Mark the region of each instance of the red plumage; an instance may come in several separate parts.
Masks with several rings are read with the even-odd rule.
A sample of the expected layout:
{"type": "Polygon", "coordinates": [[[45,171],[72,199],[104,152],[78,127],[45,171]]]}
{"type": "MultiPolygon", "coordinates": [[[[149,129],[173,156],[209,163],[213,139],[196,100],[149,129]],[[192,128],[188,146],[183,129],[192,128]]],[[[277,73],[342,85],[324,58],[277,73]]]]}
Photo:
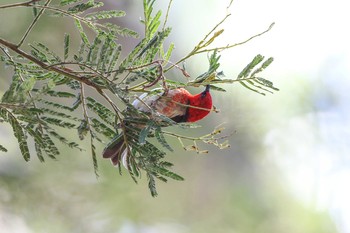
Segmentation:
{"type": "Polygon", "coordinates": [[[169,90],[166,95],[150,95],[144,94],[139,97],[142,101],[136,99],[133,103],[133,106],[137,109],[143,112],[151,112],[150,107],[157,112],[170,118],[177,122],[195,122],[203,118],[208,115],[212,108],[212,99],[209,90],[209,85],[203,92],[196,95],[193,95],[183,88],[180,88],[169,90]]]}

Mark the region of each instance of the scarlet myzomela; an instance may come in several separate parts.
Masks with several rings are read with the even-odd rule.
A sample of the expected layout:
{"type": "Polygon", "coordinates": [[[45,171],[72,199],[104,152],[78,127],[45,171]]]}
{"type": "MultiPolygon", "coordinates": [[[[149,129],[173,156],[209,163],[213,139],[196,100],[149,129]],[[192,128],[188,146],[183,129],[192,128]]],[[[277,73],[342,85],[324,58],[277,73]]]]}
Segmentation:
{"type": "MultiPolygon", "coordinates": [[[[150,95],[144,94],[133,102],[133,106],[140,111],[146,113],[151,113],[152,110],[169,118],[178,123],[183,122],[195,122],[202,119],[209,114],[212,109],[212,98],[209,91],[210,87],[208,84],[204,91],[198,94],[193,95],[183,88],[178,88],[169,90],[161,95],[150,95]]],[[[106,147],[103,153],[103,158],[110,158],[114,166],[118,165],[121,158],[125,157],[126,153],[126,147],[124,142],[124,138],[121,134],[117,139],[113,141],[110,145],[106,147]]]]}

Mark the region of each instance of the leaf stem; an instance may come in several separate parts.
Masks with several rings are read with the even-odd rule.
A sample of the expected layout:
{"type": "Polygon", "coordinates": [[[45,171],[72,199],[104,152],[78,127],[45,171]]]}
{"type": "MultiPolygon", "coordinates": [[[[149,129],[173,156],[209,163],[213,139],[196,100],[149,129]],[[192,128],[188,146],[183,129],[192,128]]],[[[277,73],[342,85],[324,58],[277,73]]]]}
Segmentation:
{"type": "Polygon", "coordinates": [[[85,94],[85,90],[84,86],[82,82],[80,82],[80,91],[81,95],[80,96],[82,104],[82,107],[84,118],[87,124],[87,128],[90,134],[90,142],[91,146],[92,158],[94,167],[94,171],[97,178],[98,176],[98,167],[95,150],[95,147],[93,143],[94,141],[94,133],[92,130],[91,122],[90,118],[88,114],[86,101],[85,94]]]}

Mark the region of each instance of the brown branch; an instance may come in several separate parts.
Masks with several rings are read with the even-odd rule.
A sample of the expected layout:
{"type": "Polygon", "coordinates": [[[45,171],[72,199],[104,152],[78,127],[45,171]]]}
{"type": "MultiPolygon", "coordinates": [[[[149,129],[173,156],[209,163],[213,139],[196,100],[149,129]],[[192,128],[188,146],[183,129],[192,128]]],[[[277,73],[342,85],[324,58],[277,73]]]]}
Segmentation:
{"type": "Polygon", "coordinates": [[[55,72],[83,83],[96,89],[102,90],[100,89],[104,88],[102,87],[90,80],[85,77],[77,75],[72,74],[70,70],[53,66],[48,66],[48,65],[29,54],[22,50],[17,47],[17,45],[5,40],[0,38],[0,43],[16,53],[29,60],[38,65],[42,68],[46,70],[53,71],[55,72]]]}
{"type": "Polygon", "coordinates": [[[11,4],[0,6],[0,9],[10,8],[17,7],[27,7],[32,5],[33,3],[41,1],[42,0],[30,0],[30,1],[18,3],[11,4]]]}
{"type": "Polygon", "coordinates": [[[4,103],[0,103],[0,108],[15,109],[19,109],[29,107],[25,104],[16,104],[4,103]]]}

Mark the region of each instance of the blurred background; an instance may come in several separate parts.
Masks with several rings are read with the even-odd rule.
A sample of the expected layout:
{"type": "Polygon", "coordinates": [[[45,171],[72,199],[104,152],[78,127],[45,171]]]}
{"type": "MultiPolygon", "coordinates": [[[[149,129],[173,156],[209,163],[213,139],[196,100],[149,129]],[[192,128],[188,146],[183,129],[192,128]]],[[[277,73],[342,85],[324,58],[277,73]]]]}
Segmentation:
{"type": "MultiPolygon", "coordinates": [[[[204,128],[187,132],[193,136],[205,133],[223,122],[227,133],[236,132],[229,140],[232,148],[221,150],[201,144],[202,149],[210,149],[210,154],[199,155],[177,148],[176,152],[168,155],[167,159],[175,163],[174,171],[185,177],[183,182],[170,181],[166,184],[158,182],[159,197],[153,199],[148,192],[146,176],[136,186],[126,172],[122,177],[108,162],[99,158],[99,179],[95,177],[89,152],[82,153],[62,147],[62,153],[58,160],[41,163],[34,157],[27,164],[22,158],[10,127],[0,124],[0,142],[9,149],[8,153],[0,152],[0,231],[22,233],[53,232],[182,233],[218,232],[251,233],[350,233],[350,189],[348,183],[350,178],[349,143],[350,130],[349,87],[350,34],[345,31],[350,18],[345,0],[321,1],[236,0],[229,10],[232,14],[222,27],[226,30],[214,45],[223,45],[240,42],[266,29],[273,22],[277,23],[270,32],[244,45],[222,52],[221,67],[227,78],[234,78],[257,53],[276,59],[263,73],[263,77],[270,79],[281,91],[265,96],[258,95],[237,84],[223,86],[227,93],[214,93],[214,102],[220,113],[213,113],[200,123],[204,128]]],[[[167,42],[174,42],[176,47],[172,61],[176,61],[188,53],[226,14],[229,1],[175,0],[171,9],[168,24],[172,29],[172,35],[167,42]]],[[[77,37],[71,20],[45,16],[36,26],[28,42],[33,40],[54,46],[63,43],[64,32],[68,32],[77,37]]],[[[0,10],[0,37],[17,42],[31,21],[32,13],[30,9],[0,10]]],[[[127,16],[116,23],[142,33],[143,26],[137,20],[143,17],[141,1],[131,0],[118,1],[104,0],[106,8],[126,10],[127,16]]],[[[207,54],[186,61],[186,67],[193,78],[207,70],[207,54]]],[[[12,70],[0,66],[0,96],[9,85],[12,70]]],[[[137,39],[121,38],[125,54],[137,43],[137,39]]],[[[158,1],[157,8],[166,11],[168,1],[158,1]]],[[[167,78],[174,78],[179,74],[172,72],[167,78]]],[[[2,0],[1,4],[15,2],[11,0],[2,0]]]]}

